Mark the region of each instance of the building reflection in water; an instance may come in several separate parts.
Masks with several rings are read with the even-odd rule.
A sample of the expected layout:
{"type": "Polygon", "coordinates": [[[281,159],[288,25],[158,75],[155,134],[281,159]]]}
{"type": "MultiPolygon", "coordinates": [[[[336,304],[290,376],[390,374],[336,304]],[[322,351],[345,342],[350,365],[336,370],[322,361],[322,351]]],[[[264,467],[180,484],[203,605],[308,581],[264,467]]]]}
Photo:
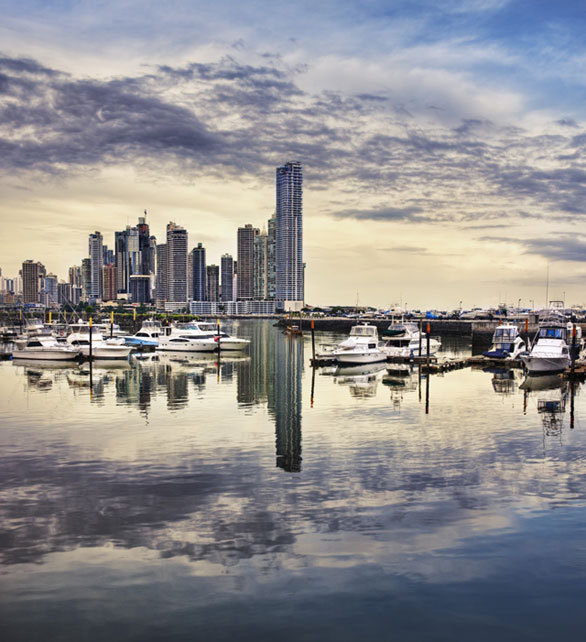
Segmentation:
{"type": "Polygon", "coordinates": [[[274,342],[275,350],[273,363],[274,367],[274,376],[272,380],[274,385],[274,406],[269,400],[269,411],[274,411],[276,439],[276,465],[288,472],[300,472],[301,468],[302,377],[304,348],[303,339],[299,337],[280,334],[274,342]]]}

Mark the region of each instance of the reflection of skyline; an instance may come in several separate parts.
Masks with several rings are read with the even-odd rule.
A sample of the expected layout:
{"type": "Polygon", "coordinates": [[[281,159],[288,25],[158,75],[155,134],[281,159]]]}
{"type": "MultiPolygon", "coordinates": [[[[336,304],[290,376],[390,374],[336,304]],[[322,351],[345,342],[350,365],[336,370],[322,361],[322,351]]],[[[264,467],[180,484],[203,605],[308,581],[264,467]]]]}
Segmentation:
{"type": "Polygon", "coordinates": [[[276,449],[277,466],[288,472],[299,472],[301,468],[301,432],[302,410],[302,379],[304,346],[301,338],[281,335],[276,340],[274,388],[275,392],[273,413],[275,417],[276,449]]]}

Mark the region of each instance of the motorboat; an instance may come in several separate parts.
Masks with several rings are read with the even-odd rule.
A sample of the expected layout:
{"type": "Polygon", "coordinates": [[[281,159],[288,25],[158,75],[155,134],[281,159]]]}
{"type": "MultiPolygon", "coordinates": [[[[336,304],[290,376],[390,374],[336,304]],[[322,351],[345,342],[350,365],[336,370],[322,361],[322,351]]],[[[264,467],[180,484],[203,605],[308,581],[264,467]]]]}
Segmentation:
{"type": "Polygon", "coordinates": [[[216,324],[208,322],[199,322],[197,325],[202,331],[208,333],[209,337],[217,343],[219,342],[219,347],[221,351],[239,351],[247,348],[250,343],[250,340],[230,335],[217,326],[216,324]]]}
{"type": "Polygon", "coordinates": [[[564,317],[560,315],[551,315],[540,321],[537,335],[531,351],[519,355],[529,373],[534,374],[562,372],[571,365],[572,357],[577,358],[581,349],[583,341],[580,326],[575,326],[564,317]],[[572,341],[572,350],[568,343],[572,341]],[[574,327],[575,336],[571,333],[574,327]]]}
{"type": "MultiPolygon", "coordinates": [[[[400,321],[402,322],[394,322],[383,332],[381,341],[380,348],[388,357],[399,357],[408,358],[418,355],[421,347],[421,356],[428,356],[428,340],[426,335],[421,333],[417,323],[400,321]]],[[[429,356],[433,355],[441,348],[441,342],[438,338],[429,337],[429,356]]]]}
{"type": "Polygon", "coordinates": [[[13,359],[43,360],[60,361],[73,361],[79,356],[80,352],[79,348],[59,343],[54,337],[43,335],[36,335],[25,339],[20,339],[15,342],[16,349],[13,353],[13,359]]]}
{"type": "Polygon", "coordinates": [[[525,342],[519,333],[517,325],[508,323],[496,327],[493,335],[490,349],[482,354],[485,356],[494,359],[517,359],[521,353],[526,352],[526,346],[525,342]]]}
{"type": "Polygon", "coordinates": [[[140,330],[131,336],[126,336],[124,339],[126,344],[135,347],[157,347],[159,342],[159,337],[162,331],[161,325],[158,321],[151,319],[143,321],[140,330]]]}
{"type": "Polygon", "coordinates": [[[340,364],[362,364],[379,362],[386,360],[386,354],[378,348],[378,331],[375,325],[361,324],[361,325],[352,326],[349,337],[335,346],[329,352],[328,356],[334,359],[340,364]]]}
{"type": "Polygon", "coordinates": [[[218,346],[211,333],[203,331],[195,321],[190,323],[178,324],[162,328],[162,332],[159,337],[159,341],[156,350],[161,351],[184,352],[212,352],[216,350],[218,346]]]}
{"type": "Polygon", "coordinates": [[[119,324],[115,323],[106,320],[95,323],[95,326],[98,330],[105,337],[124,337],[126,333],[120,328],[119,324]]]}
{"type": "Polygon", "coordinates": [[[84,357],[89,358],[90,354],[90,332],[91,334],[91,353],[92,359],[127,359],[132,348],[123,344],[121,339],[114,338],[106,340],[96,326],[90,327],[88,323],[80,321],[69,327],[70,333],[67,338],[67,344],[74,347],[78,348],[84,357]]]}

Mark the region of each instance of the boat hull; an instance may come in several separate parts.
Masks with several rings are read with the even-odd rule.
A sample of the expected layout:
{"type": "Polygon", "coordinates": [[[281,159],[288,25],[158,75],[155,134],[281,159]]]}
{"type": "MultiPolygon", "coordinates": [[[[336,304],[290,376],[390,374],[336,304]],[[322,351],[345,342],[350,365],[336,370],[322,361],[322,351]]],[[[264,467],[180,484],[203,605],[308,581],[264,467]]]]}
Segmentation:
{"type": "Polygon", "coordinates": [[[378,351],[374,352],[369,352],[349,351],[347,352],[334,353],[334,358],[341,364],[368,364],[386,361],[386,355],[382,352],[378,351]]]}
{"type": "Polygon", "coordinates": [[[30,350],[25,349],[21,350],[16,350],[13,354],[13,359],[39,360],[50,361],[73,361],[77,359],[79,355],[78,351],[55,350],[49,349],[44,350],[40,349],[36,349],[30,350]]]}
{"type": "MultiPolygon", "coordinates": [[[[92,346],[92,359],[128,359],[131,349],[129,346],[92,346]]],[[[84,357],[89,358],[90,354],[89,346],[81,346],[81,352],[84,357]]]]}
{"type": "Polygon", "coordinates": [[[566,356],[562,357],[550,357],[552,358],[532,356],[530,355],[521,358],[527,370],[531,374],[551,374],[565,371],[571,364],[570,358],[566,356]]]}

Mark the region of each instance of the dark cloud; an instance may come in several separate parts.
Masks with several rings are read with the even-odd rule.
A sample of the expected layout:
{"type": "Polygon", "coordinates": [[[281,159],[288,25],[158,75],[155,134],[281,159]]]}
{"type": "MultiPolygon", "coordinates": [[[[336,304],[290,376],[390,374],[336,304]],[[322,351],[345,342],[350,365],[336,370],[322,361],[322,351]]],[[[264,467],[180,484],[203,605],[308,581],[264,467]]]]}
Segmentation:
{"type": "Polygon", "coordinates": [[[160,66],[142,75],[107,79],[77,78],[48,68],[32,59],[0,57],[0,167],[6,173],[30,170],[66,173],[113,164],[129,164],[163,175],[182,176],[191,181],[201,174],[251,178],[293,156],[305,162],[307,185],[316,190],[332,188],[352,195],[358,205],[350,204],[331,214],[339,218],[466,223],[480,220],[500,222],[519,210],[544,213],[558,220],[586,215],[586,165],[583,161],[586,139],[569,121],[564,123],[573,136],[554,134],[530,135],[516,127],[500,128],[487,119],[464,119],[457,128],[426,125],[386,96],[366,93],[349,96],[330,91],[311,94],[300,89],[296,76],[306,70],[288,68],[279,58],[264,56],[260,65],[242,64],[230,56],[213,63],[193,62],[179,67],[160,66]],[[410,202],[407,207],[364,207],[375,195],[389,201],[410,202]]]}
{"type": "Polygon", "coordinates": [[[538,255],[551,261],[586,262],[586,241],[576,236],[565,235],[552,238],[534,238],[524,239],[493,236],[482,236],[478,240],[489,243],[514,244],[521,245],[524,249],[524,253],[538,255]]]}

